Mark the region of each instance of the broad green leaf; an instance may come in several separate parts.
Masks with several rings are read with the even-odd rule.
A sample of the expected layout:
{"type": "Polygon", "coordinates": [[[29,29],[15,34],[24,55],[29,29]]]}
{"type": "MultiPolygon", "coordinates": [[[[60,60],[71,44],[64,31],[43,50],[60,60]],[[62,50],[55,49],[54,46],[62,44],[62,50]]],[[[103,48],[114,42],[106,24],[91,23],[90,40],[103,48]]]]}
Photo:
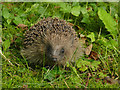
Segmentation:
{"type": "Polygon", "coordinates": [[[76,6],[71,9],[71,13],[75,16],[79,16],[80,12],[80,6],[76,6]]]}
{"type": "Polygon", "coordinates": [[[41,14],[42,14],[45,9],[44,7],[40,6],[39,5],[38,13],[41,14]]]}
{"type": "Polygon", "coordinates": [[[109,38],[109,41],[107,43],[108,48],[113,49],[113,47],[118,47],[118,41],[111,38],[109,38]]]}
{"type": "Polygon", "coordinates": [[[91,39],[91,42],[94,42],[95,40],[95,36],[93,32],[90,32],[92,33],[86,36],[91,39]]]}
{"type": "Polygon", "coordinates": [[[97,40],[98,42],[99,43],[105,46],[108,46],[108,41],[109,43],[108,39],[107,39],[103,36],[100,37],[102,38],[97,40]]]}
{"type": "Polygon", "coordinates": [[[3,8],[3,17],[7,19],[10,17],[10,14],[7,8],[3,8]]]}
{"type": "Polygon", "coordinates": [[[97,40],[98,42],[99,43],[103,45],[108,47],[109,49],[113,49],[113,47],[119,47],[118,41],[111,38],[107,39],[103,37],[100,38],[102,39],[97,40]]]}
{"type": "Polygon", "coordinates": [[[6,51],[6,48],[7,50],[10,46],[10,40],[7,40],[3,42],[4,51],[6,51]]]}
{"type": "Polygon", "coordinates": [[[99,18],[102,20],[105,25],[105,26],[107,29],[111,34],[114,38],[115,38],[115,37],[117,34],[117,24],[112,17],[113,16],[109,16],[111,15],[109,14],[104,10],[101,8],[99,8],[98,11],[99,18]]]}
{"type": "Polygon", "coordinates": [[[57,5],[58,5],[62,8],[60,10],[64,12],[65,13],[70,13],[71,9],[71,6],[69,4],[65,3],[64,3],[60,2],[62,3],[57,3],[57,5]]]}
{"type": "Polygon", "coordinates": [[[83,15],[87,13],[86,7],[81,7],[80,10],[81,11],[83,15]]]}
{"type": "Polygon", "coordinates": [[[7,23],[10,24],[11,23],[11,19],[7,19],[7,23]]]}
{"type": "Polygon", "coordinates": [[[118,47],[118,41],[111,38],[110,38],[109,42],[110,42],[112,46],[118,47]]]}
{"type": "Polygon", "coordinates": [[[90,23],[89,16],[87,13],[83,15],[83,18],[81,22],[88,24],[90,23]]]}
{"type": "Polygon", "coordinates": [[[13,21],[17,26],[19,24],[23,24],[22,19],[19,17],[15,17],[15,20],[13,21]]]}

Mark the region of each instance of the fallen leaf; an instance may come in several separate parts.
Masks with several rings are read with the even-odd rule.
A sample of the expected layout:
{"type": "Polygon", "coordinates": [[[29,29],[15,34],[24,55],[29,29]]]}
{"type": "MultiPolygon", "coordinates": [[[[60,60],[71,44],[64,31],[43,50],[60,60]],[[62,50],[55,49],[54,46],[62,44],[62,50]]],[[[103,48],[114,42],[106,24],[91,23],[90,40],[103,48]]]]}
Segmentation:
{"type": "Polygon", "coordinates": [[[86,48],[85,53],[87,55],[89,55],[92,49],[92,44],[90,45],[86,48]]]}
{"type": "Polygon", "coordinates": [[[92,58],[88,57],[87,59],[90,60],[92,58]]]}
{"type": "Polygon", "coordinates": [[[28,88],[28,85],[23,85],[23,88],[28,88]]]}
{"type": "Polygon", "coordinates": [[[85,42],[87,38],[86,39],[85,35],[79,33],[81,40],[80,40],[84,45],[85,43],[85,42]]]}
{"type": "Polygon", "coordinates": [[[60,8],[60,6],[56,6],[53,8],[60,8]]]}
{"type": "Polygon", "coordinates": [[[98,56],[97,52],[93,51],[92,50],[90,54],[90,58],[93,58],[91,59],[97,60],[99,58],[99,54],[98,56]]]}
{"type": "Polygon", "coordinates": [[[81,34],[80,35],[81,38],[85,38],[85,35],[81,34]]]}
{"type": "Polygon", "coordinates": [[[14,16],[17,16],[17,14],[14,14],[14,16]]]}
{"type": "Polygon", "coordinates": [[[85,44],[86,38],[81,38],[80,41],[81,42],[84,44],[85,44]]]}
{"type": "Polygon", "coordinates": [[[24,85],[19,89],[22,90],[30,90],[30,88],[28,88],[28,85],[24,85]]]}
{"type": "Polygon", "coordinates": [[[27,25],[22,24],[18,24],[18,26],[17,27],[22,29],[23,30],[27,30],[28,29],[27,25]]]}

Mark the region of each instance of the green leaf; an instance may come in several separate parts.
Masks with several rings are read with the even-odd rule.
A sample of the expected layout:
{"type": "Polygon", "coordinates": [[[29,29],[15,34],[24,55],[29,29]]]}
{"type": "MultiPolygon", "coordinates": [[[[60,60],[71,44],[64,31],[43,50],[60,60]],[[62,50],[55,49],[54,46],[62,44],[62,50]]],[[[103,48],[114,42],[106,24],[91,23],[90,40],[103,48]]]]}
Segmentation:
{"type": "Polygon", "coordinates": [[[84,14],[88,14],[87,13],[86,7],[81,7],[80,10],[84,16],[84,14]]]}
{"type": "Polygon", "coordinates": [[[10,40],[7,40],[3,42],[3,47],[5,52],[7,48],[8,49],[10,46],[10,40]]]}
{"type": "Polygon", "coordinates": [[[81,22],[88,24],[90,23],[89,16],[88,14],[85,14],[84,13],[83,18],[81,22]]]}
{"type": "Polygon", "coordinates": [[[88,24],[90,23],[89,15],[87,10],[86,7],[81,7],[80,10],[82,12],[83,16],[83,18],[81,22],[88,24]]]}
{"type": "Polygon", "coordinates": [[[10,17],[10,14],[7,8],[3,8],[3,16],[6,20],[7,19],[10,17]]]}
{"type": "Polygon", "coordinates": [[[77,68],[79,68],[80,71],[84,71],[88,69],[87,65],[88,67],[90,64],[90,62],[88,61],[78,60],[77,62],[76,60],[77,68]]]}
{"type": "Polygon", "coordinates": [[[11,23],[11,19],[7,19],[7,23],[10,24],[11,23]]]}
{"type": "Polygon", "coordinates": [[[91,64],[92,66],[97,67],[100,63],[100,61],[93,61],[91,64]]]}
{"type": "Polygon", "coordinates": [[[41,14],[42,14],[45,9],[44,7],[40,6],[39,5],[38,13],[41,14]]]}
{"type": "Polygon", "coordinates": [[[113,37],[114,37],[114,39],[117,34],[117,24],[112,17],[113,16],[109,16],[111,15],[109,14],[104,10],[101,8],[99,8],[98,11],[99,18],[102,20],[105,25],[106,29],[110,32],[113,37]]]}
{"type": "Polygon", "coordinates": [[[86,36],[91,39],[91,42],[94,42],[95,40],[95,36],[93,32],[90,32],[92,33],[86,36]]]}
{"type": "Polygon", "coordinates": [[[39,4],[36,3],[31,6],[31,10],[32,12],[37,11],[38,11],[38,7],[40,7],[39,4]]]}
{"type": "Polygon", "coordinates": [[[111,38],[109,38],[109,42],[108,40],[107,45],[109,49],[113,49],[114,47],[118,48],[119,46],[118,45],[118,41],[111,38]]]}
{"type": "Polygon", "coordinates": [[[80,14],[80,6],[75,6],[71,9],[71,13],[75,16],[79,16],[80,14]]]}
{"type": "Polygon", "coordinates": [[[19,17],[15,17],[15,20],[13,21],[17,26],[19,24],[23,24],[22,19],[19,17]]]}
{"type": "Polygon", "coordinates": [[[79,68],[80,71],[84,71],[88,69],[88,67],[86,66],[81,66],[83,67],[79,68]]]}
{"type": "Polygon", "coordinates": [[[63,11],[65,13],[70,13],[71,9],[71,6],[69,4],[65,3],[64,3],[60,2],[62,3],[57,3],[57,6],[58,4],[61,8],[60,11],[63,11]]]}
{"type": "Polygon", "coordinates": [[[92,70],[95,71],[100,63],[100,61],[93,61],[90,66],[91,66],[92,70]]]}
{"type": "Polygon", "coordinates": [[[103,74],[103,72],[98,72],[99,77],[103,78],[107,76],[107,74],[103,74]]]}
{"type": "Polygon", "coordinates": [[[103,37],[100,37],[102,38],[97,40],[98,43],[103,45],[106,46],[107,44],[107,39],[103,37]]]}
{"type": "Polygon", "coordinates": [[[36,3],[32,5],[31,8],[34,9],[38,9],[36,8],[40,5],[36,3]]]}
{"type": "Polygon", "coordinates": [[[114,47],[118,48],[119,46],[118,41],[111,38],[107,39],[103,37],[100,38],[102,39],[97,40],[97,42],[103,45],[108,47],[109,49],[113,49],[114,47]]]}

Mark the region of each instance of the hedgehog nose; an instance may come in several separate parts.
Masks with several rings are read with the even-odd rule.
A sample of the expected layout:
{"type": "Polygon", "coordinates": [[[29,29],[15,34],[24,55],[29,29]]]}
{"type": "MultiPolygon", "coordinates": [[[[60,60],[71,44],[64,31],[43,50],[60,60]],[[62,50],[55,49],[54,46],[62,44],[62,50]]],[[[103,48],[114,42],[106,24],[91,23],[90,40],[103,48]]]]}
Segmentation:
{"type": "Polygon", "coordinates": [[[52,58],[53,61],[57,61],[57,58],[52,58]]]}

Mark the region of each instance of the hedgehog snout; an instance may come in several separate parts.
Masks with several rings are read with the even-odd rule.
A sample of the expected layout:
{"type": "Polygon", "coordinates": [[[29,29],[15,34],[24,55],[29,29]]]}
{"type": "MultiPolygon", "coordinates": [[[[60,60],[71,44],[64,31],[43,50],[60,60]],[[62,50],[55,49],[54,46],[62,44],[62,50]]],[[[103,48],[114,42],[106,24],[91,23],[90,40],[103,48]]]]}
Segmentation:
{"type": "Polygon", "coordinates": [[[55,48],[52,52],[51,59],[54,61],[61,61],[63,59],[64,55],[64,49],[59,47],[55,48]]]}
{"type": "Polygon", "coordinates": [[[55,51],[57,50],[53,51],[52,55],[51,56],[52,60],[54,61],[58,61],[58,56],[59,58],[58,52],[55,51]]]}
{"type": "Polygon", "coordinates": [[[57,58],[52,58],[52,60],[56,62],[57,60],[57,58]]]}
{"type": "Polygon", "coordinates": [[[55,62],[62,60],[62,57],[57,55],[55,56],[54,54],[51,59],[52,60],[55,62]]]}

